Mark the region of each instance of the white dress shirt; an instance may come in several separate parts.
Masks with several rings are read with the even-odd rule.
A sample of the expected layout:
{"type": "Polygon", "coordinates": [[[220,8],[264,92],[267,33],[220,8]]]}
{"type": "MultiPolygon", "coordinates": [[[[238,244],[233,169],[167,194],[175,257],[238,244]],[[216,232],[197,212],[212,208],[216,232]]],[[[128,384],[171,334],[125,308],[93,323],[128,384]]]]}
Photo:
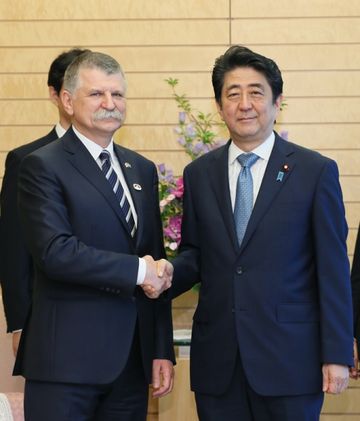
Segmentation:
{"type": "Polygon", "coordinates": [[[60,138],[66,133],[66,130],[62,127],[60,123],[58,122],[55,127],[55,130],[59,139],[60,138]]]}
{"type": "MultiPolygon", "coordinates": [[[[270,136],[260,145],[253,150],[251,152],[259,156],[259,159],[252,165],[251,170],[253,181],[253,203],[254,205],[259,192],[263,177],[276,139],[273,131],[270,136]]],[[[241,165],[238,161],[237,158],[240,154],[247,153],[236,146],[234,142],[232,141],[229,147],[228,159],[229,185],[233,212],[235,206],[236,190],[238,177],[241,170],[241,165]]]]}

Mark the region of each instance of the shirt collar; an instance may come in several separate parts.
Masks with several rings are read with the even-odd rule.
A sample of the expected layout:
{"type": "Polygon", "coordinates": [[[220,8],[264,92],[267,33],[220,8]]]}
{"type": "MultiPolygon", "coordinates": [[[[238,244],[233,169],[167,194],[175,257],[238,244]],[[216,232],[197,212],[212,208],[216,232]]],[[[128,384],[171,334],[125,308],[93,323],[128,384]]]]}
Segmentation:
{"type": "MultiPolygon", "coordinates": [[[[275,135],[273,131],[268,138],[253,150],[251,152],[257,155],[262,159],[268,161],[275,142],[275,135]]],[[[229,154],[228,152],[229,160],[228,159],[229,165],[233,164],[239,155],[247,152],[241,150],[232,140],[229,147],[229,154]]]]}
{"type": "Polygon", "coordinates": [[[114,162],[115,154],[114,150],[113,137],[111,140],[108,146],[105,148],[102,147],[82,134],[73,126],[72,127],[75,133],[80,140],[89,152],[93,158],[94,160],[98,160],[99,156],[103,150],[107,150],[110,154],[112,162],[113,160],[114,162]]]}
{"type": "Polygon", "coordinates": [[[55,130],[59,139],[60,138],[66,133],[66,130],[62,127],[60,123],[58,122],[55,127],[55,130]]]}

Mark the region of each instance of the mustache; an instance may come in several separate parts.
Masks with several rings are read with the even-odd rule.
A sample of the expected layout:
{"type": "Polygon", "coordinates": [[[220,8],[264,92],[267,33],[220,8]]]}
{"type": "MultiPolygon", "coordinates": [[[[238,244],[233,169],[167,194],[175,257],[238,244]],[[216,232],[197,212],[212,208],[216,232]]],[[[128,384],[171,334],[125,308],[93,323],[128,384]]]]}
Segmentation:
{"type": "Polygon", "coordinates": [[[124,114],[118,110],[110,110],[112,111],[101,109],[103,110],[98,110],[98,111],[94,113],[94,120],[100,120],[112,118],[117,120],[122,121],[124,120],[124,114]]]}

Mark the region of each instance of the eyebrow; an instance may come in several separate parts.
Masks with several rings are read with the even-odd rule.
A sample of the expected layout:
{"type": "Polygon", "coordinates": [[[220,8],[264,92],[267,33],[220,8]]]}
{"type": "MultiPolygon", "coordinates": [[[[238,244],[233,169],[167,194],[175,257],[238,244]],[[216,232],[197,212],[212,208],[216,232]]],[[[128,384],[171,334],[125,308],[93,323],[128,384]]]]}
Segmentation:
{"type": "MultiPolygon", "coordinates": [[[[259,83],[252,83],[248,85],[246,85],[247,89],[248,87],[253,88],[259,88],[263,90],[265,89],[263,84],[259,83]]],[[[228,91],[232,89],[240,88],[243,87],[239,84],[233,84],[228,87],[226,87],[227,92],[228,91]]]]}

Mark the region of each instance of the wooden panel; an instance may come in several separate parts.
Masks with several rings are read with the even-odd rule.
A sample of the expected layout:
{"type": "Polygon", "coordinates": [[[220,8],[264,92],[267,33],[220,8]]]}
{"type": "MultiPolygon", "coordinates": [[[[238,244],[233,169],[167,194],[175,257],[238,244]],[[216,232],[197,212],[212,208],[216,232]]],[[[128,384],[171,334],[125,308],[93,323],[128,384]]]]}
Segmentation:
{"type": "MultiPolygon", "coordinates": [[[[354,228],[356,230],[359,225],[360,221],[360,199],[359,197],[359,202],[349,203],[345,203],[346,212],[346,216],[347,222],[350,228],[354,228]]],[[[351,254],[353,253],[353,249],[349,249],[349,253],[351,254]]],[[[360,182],[360,179],[357,181],[360,182]]]]}
{"type": "MultiPolygon", "coordinates": [[[[348,253],[352,255],[355,248],[356,238],[358,230],[358,227],[354,228],[350,228],[348,233],[347,244],[348,253]]],[[[359,216],[360,218],[360,215],[359,216]]]]}
{"type": "Polygon", "coordinates": [[[345,176],[340,178],[340,180],[343,192],[344,201],[347,202],[360,202],[360,177],[349,176],[345,176]]]}
{"type": "Polygon", "coordinates": [[[173,323],[174,329],[190,329],[192,325],[192,319],[194,312],[194,308],[188,307],[190,308],[180,308],[182,309],[174,308],[172,311],[173,319],[173,323]]]}
{"type": "MultiPolygon", "coordinates": [[[[0,126],[0,151],[3,152],[15,148],[45,135],[52,129],[52,125],[48,125],[40,126],[0,126]]],[[[54,123],[57,122],[55,118],[54,123]]]]}
{"type": "Polygon", "coordinates": [[[360,123],[334,124],[335,123],[315,124],[317,123],[311,124],[305,123],[301,124],[285,123],[278,126],[277,129],[279,131],[284,130],[288,131],[289,140],[291,140],[305,147],[311,148],[315,148],[319,150],[326,149],[351,149],[360,148],[360,123]]]}
{"type": "Polygon", "coordinates": [[[48,98],[47,74],[19,74],[0,74],[0,98],[5,99],[31,99],[48,98]]]}
{"type": "Polygon", "coordinates": [[[360,96],[360,71],[344,71],[328,71],[288,72],[283,72],[284,88],[284,95],[292,97],[297,96],[303,97],[310,96],[310,97],[317,96],[360,96]]]}
{"type": "Polygon", "coordinates": [[[8,153],[4,152],[0,152],[0,174],[3,175],[5,168],[5,164],[6,154],[8,153]]]}
{"type": "Polygon", "coordinates": [[[222,20],[188,20],[169,21],[164,20],[154,21],[150,20],[132,21],[99,21],[95,23],[90,21],[56,21],[46,22],[34,21],[12,22],[0,21],[0,33],[7,33],[6,37],[2,38],[0,45],[9,47],[26,46],[48,46],[81,45],[86,46],[151,45],[157,44],[176,45],[192,44],[213,45],[221,45],[229,42],[229,35],[226,23],[222,20]]]}
{"type": "Polygon", "coordinates": [[[155,3],[144,0],[122,0],[118,2],[111,0],[78,0],[74,2],[73,0],[62,0],[60,8],[58,3],[51,0],[43,0],[32,3],[30,8],[28,0],[19,0],[11,3],[4,1],[0,3],[0,19],[13,20],[26,20],[30,19],[43,20],[74,20],[107,19],[111,20],[116,19],[127,19],[182,18],[204,18],[227,17],[229,13],[229,0],[218,0],[196,1],[191,0],[173,1],[167,1],[161,0],[155,3]]]}
{"type": "MultiPolygon", "coordinates": [[[[97,51],[101,51],[111,55],[123,65],[125,72],[136,72],[141,71],[172,72],[211,71],[216,57],[224,53],[227,48],[226,46],[199,46],[195,45],[183,46],[153,46],[149,47],[137,46],[111,47],[106,44],[102,47],[87,46],[97,51]]],[[[249,47],[260,53],[272,58],[277,62],[282,71],[293,70],[297,71],[310,70],[360,70],[360,44],[338,45],[323,45],[319,46],[307,45],[276,45],[268,46],[258,45],[252,46],[250,43],[249,47]]],[[[43,47],[39,48],[33,47],[0,48],[0,55],[2,59],[2,72],[6,73],[21,72],[19,73],[47,72],[52,61],[57,55],[74,46],[70,44],[59,47],[43,47]]],[[[77,40],[75,45],[81,46],[80,40],[77,40]]]]}
{"type": "Polygon", "coordinates": [[[178,297],[172,301],[172,307],[175,309],[182,309],[190,307],[194,307],[197,305],[198,299],[198,292],[191,290],[187,292],[178,297]]]}
{"type": "Polygon", "coordinates": [[[284,111],[282,111],[278,119],[279,123],[285,124],[290,123],[358,123],[359,121],[360,97],[347,98],[288,98],[287,103],[289,104],[284,111]]]}
{"type": "Polygon", "coordinates": [[[325,18],[305,18],[299,19],[295,18],[275,19],[233,19],[231,28],[232,36],[231,34],[232,43],[253,44],[296,44],[341,43],[354,43],[360,41],[360,17],[338,18],[325,18]]]}
{"type": "Polygon", "coordinates": [[[308,7],[310,4],[301,0],[293,0],[290,2],[287,0],[278,0],[275,2],[269,2],[261,0],[254,0],[250,2],[243,0],[233,0],[231,3],[231,13],[232,17],[257,17],[261,19],[265,16],[267,18],[271,17],[320,16],[353,16],[360,15],[360,5],[358,0],[348,0],[345,2],[341,2],[329,0],[311,0],[311,7],[308,7]]]}
{"type": "Polygon", "coordinates": [[[9,101],[0,99],[0,107],[4,107],[2,119],[2,124],[6,125],[10,125],[14,124],[19,125],[27,124],[44,125],[52,124],[52,122],[56,122],[58,118],[58,114],[55,106],[48,100],[37,100],[9,101]]]}
{"type": "MultiPolygon", "coordinates": [[[[265,55],[276,61],[281,70],[294,70],[298,71],[303,70],[338,70],[342,69],[349,70],[359,70],[360,66],[360,44],[338,45],[334,44],[324,45],[304,45],[300,44],[296,45],[253,45],[249,44],[248,47],[259,53],[265,55]]],[[[287,33],[283,40],[288,40],[287,33]]],[[[233,39],[232,43],[240,42],[233,39]]]]}

